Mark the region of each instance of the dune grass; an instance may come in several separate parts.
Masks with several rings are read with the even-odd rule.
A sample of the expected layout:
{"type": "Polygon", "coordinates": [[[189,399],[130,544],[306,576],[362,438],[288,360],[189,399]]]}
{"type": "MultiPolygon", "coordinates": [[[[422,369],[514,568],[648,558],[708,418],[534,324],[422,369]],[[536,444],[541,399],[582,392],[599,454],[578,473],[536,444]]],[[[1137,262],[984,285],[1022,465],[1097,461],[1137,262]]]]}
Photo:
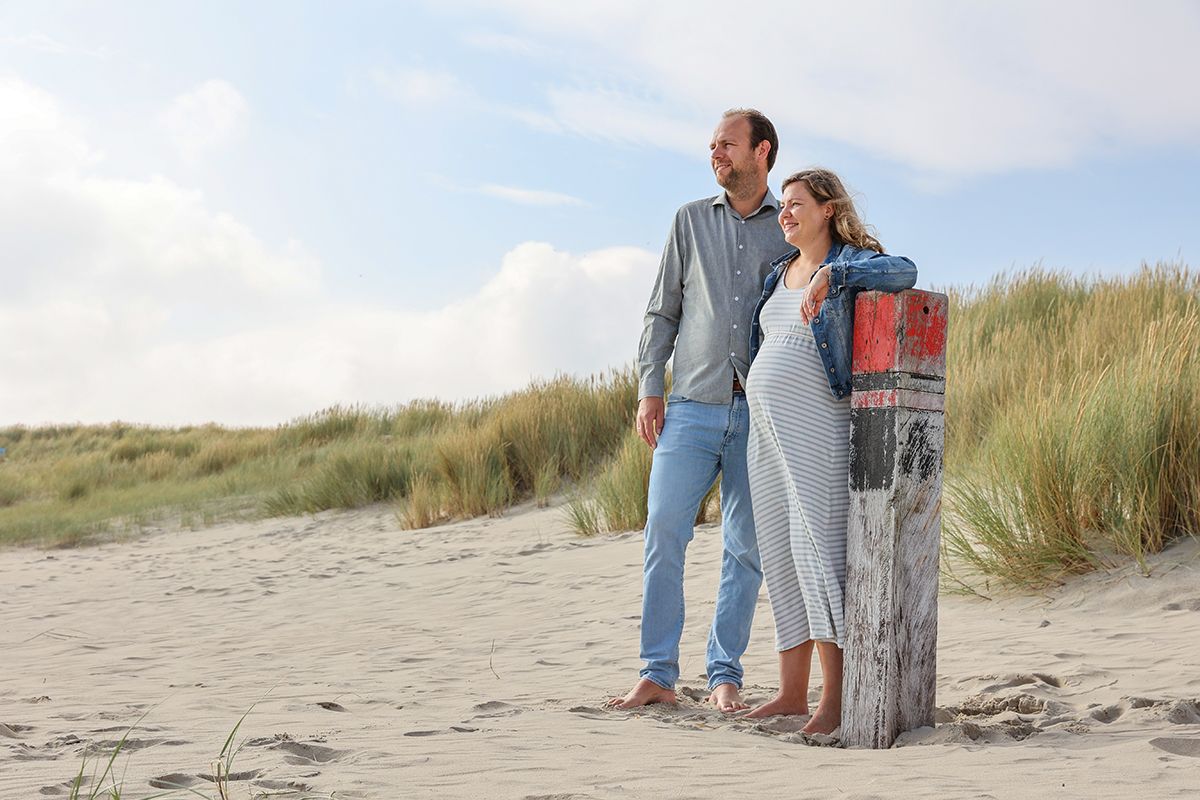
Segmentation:
{"type": "MultiPolygon", "coordinates": [[[[951,579],[1028,588],[1050,584],[1123,558],[1143,562],[1173,538],[1200,531],[1200,280],[1184,266],[1159,265],[1122,278],[1078,278],[1038,269],[996,279],[984,287],[951,291],[943,553],[951,579]]],[[[588,379],[558,378],[505,396],[458,404],[425,401],[389,409],[338,406],[273,429],[226,429],[215,426],[160,429],[121,424],[0,429],[0,446],[9,450],[0,464],[0,543],[72,544],[145,527],[170,517],[195,526],[233,515],[298,514],[391,501],[402,527],[420,528],[458,517],[500,513],[511,504],[569,492],[568,519],[581,534],[642,528],[651,451],[631,433],[637,377],[627,368],[588,379]]],[[[700,519],[715,513],[715,488],[700,508],[700,519]]]]}
{"type": "Polygon", "coordinates": [[[1123,558],[1144,561],[1176,536],[1200,533],[1200,279],[1185,268],[1159,265],[1125,278],[1081,279],[1038,270],[996,280],[982,289],[953,293],[948,352],[945,551],[949,570],[1014,587],[1036,588],[1123,558]]]}
{"type": "Polygon", "coordinates": [[[8,453],[0,463],[0,543],[65,546],[132,533],[165,521],[197,526],[230,517],[296,514],[386,502],[397,502],[402,520],[418,527],[451,518],[498,513],[513,503],[531,499],[544,503],[565,484],[589,477],[617,447],[630,426],[636,399],[636,378],[628,368],[585,379],[562,378],[537,383],[509,395],[455,405],[426,400],[394,408],[335,407],[272,429],[228,429],[213,425],[167,429],[125,424],[0,429],[0,444],[8,453]]]}
{"type": "MultiPolygon", "coordinates": [[[[578,533],[589,536],[601,533],[637,530],[646,526],[648,487],[653,451],[631,430],[625,437],[621,446],[590,484],[576,492],[569,500],[566,511],[569,522],[578,533]]],[[[695,524],[704,524],[720,517],[719,476],[699,503],[695,524]]]]}

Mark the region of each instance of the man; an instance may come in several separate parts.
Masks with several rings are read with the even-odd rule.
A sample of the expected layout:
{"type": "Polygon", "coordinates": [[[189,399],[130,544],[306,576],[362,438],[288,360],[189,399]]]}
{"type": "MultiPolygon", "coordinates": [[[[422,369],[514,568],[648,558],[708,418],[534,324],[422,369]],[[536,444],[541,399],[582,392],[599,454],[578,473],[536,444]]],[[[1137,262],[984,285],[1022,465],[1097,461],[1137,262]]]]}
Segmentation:
{"type": "Polygon", "coordinates": [[[646,314],[639,350],[639,404],[636,420],[637,433],[654,451],[650,480],[645,544],[641,655],[645,662],[638,682],[626,696],[609,701],[614,707],[629,708],[660,702],[674,702],[684,610],[683,580],[684,558],[701,500],[720,472],[724,551],[716,608],[707,648],[709,700],[725,713],[747,708],[740,695],[743,674],[740,659],[746,648],[762,574],[753,523],[746,462],[748,411],[743,387],[749,367],[749,334],[752,314],[772,261],[788,249],[777,221],[778,203],[768,188],[767,176],[776,159],[778,144],[773,124],[756,109],[732,109],[724,114],[710,144],[712,167],[723,194],[684,205],[676,215],[646,314]],[[664,412],[665,364],[674,355],[670,411],[664,412]]]}

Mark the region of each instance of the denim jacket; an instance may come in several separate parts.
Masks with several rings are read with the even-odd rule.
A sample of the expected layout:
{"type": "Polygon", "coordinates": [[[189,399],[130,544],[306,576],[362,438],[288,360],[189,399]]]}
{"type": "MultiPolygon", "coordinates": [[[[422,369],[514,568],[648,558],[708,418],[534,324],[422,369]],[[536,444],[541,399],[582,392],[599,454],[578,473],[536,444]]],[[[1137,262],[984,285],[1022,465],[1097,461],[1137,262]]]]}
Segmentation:
{"type": "MultiPolygon", "coordinates": [[[[888,255],[850,245],[834,242],[824,262],[830,269],[830,284],[828,294],[810,325],[834,396],[839,399],[851,395],[851,368],[855,299],[860,290],[896,292],[915,286],[917,271],[914,263],[906,257],[888,255]]],[[[800,253],[794,249],[772,263],[772,271],[765,280],[763,292],[753,314],[750,335],[750,361],[757,355],[760,343],[760,318],[763,307],[773,293],[789,263],[800,253]]]]}

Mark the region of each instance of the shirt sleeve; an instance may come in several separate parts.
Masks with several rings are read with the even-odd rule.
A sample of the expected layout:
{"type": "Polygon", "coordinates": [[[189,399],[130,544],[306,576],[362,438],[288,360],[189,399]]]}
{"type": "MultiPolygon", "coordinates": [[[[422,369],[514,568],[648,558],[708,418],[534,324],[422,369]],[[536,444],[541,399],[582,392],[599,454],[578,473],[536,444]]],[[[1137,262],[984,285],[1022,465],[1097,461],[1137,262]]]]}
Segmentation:
{"type": "Polygon", "coordinates": [[[683,209],[677,213],[663,251],[659,269],[645,315],[638,356],[639,400],[646,397],[663,397],[665,390],[665,367],[673,352],[682,312],[685,246],[683,232],[683,209]]]}
{"type": "Polygon", "coordinates": [[[906,257],[880,253],[870,250],[847,247],[830,266],[830,295],[835,296],[847,288],[896,292],[910,288],[916,284],[917,269],[914,263],[906,257]]]}

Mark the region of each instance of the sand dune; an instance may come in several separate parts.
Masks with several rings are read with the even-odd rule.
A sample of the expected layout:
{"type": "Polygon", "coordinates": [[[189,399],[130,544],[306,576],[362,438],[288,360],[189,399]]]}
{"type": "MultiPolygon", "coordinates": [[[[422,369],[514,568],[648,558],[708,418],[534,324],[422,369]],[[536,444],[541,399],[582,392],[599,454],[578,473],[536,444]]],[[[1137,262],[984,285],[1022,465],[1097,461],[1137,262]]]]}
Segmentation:
{"type": "MultiPolygon", "coordinates": [[[[583,541],[569,532],[560,509],[522,509],[500,519],[473,520],[424,531],[400,531],[386,508],[226,525],[200,531],[166,531],[129,543],[68,551],[0,552],[0,799],[65,796],[83,753],[109,749],[142,713],[117,766],[129,798],[179,784],[213,796],[213,762],[231,728],[256,700],[237,737],[246,741],[233,766],[239,797],[255,791],[344,798],[702,798],[727,796],[875,798],[1196,797],[1200,783],[1200,546],[1189,540],[1156,559],[1150,579],[1130,569],[1086,577],[1044,596],[994,600],[942,597],[938,727],[906,733],[891,751],[850,751],[799,734],[803,720],[780,718],[755,722],[722,715],[703,703],[704,641],[715,597],[720,531],[714,525],[700,529],[690,552],[681,704],[632,712],[607,711],[602,701],[626,689],[636,675],[641,543],[635,533],[583,541]]],[[[777,680],[770,611],[764,595],[746,663],[749,694],[766,700],[777,680]]]]}

